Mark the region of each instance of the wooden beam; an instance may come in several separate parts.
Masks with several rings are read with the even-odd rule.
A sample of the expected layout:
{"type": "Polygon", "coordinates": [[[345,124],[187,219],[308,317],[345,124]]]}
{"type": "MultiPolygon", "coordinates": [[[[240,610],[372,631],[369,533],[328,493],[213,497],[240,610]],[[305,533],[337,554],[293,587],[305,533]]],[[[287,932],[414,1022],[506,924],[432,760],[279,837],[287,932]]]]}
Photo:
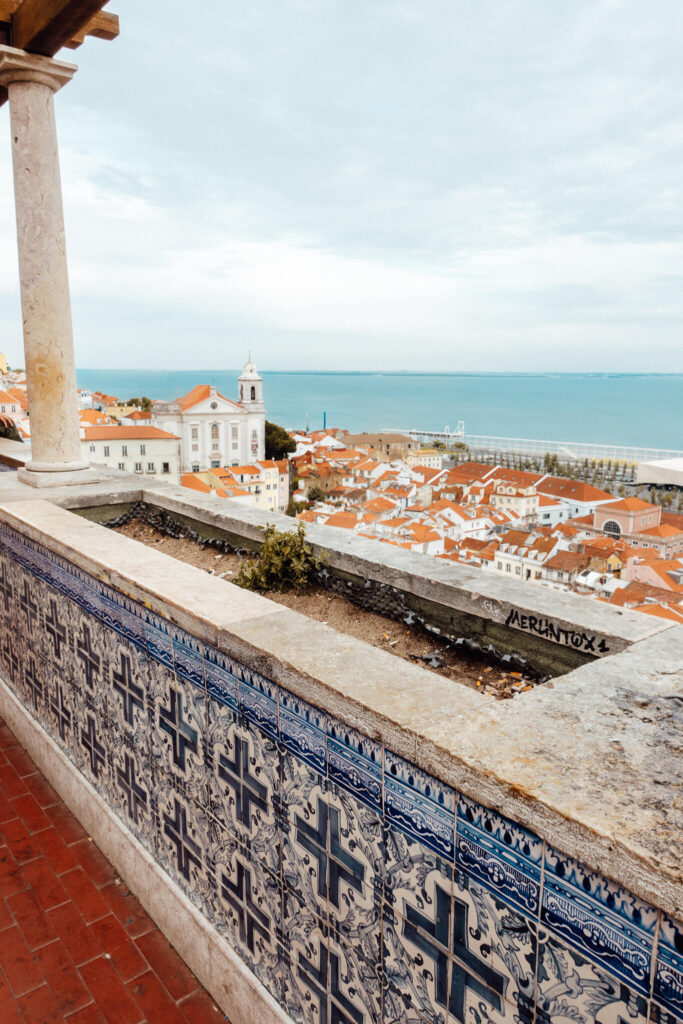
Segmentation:
{"type": "Polygon", "coordinates": [[[14,47],[47,56],[52,56],[63,46],[80,33],[91,19],[100,12],[107,0],[22,0],[12,19],[12,41],[14,47]]]}
{"type": "Polygon", "coordinates": [[[96,15],[87,24],[81,31],[73,36],[65,45],[71,49],[76,49],[84,42],[85,38],[89,36],[105,40],[111,40],[116,38],[119,34],[119,19],[117,15],[102,11],[96,15]]]}

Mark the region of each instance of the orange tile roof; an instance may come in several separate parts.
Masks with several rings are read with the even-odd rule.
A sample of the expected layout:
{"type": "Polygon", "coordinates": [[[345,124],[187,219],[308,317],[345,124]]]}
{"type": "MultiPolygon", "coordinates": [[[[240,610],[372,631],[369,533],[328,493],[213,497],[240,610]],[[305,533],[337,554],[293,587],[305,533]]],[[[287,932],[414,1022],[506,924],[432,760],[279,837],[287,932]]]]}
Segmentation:
{"type": "Polygon", "coordinates": [[[655,510],[659,507],[635,497],[630,497],[611,502],[603,507],[605,511],[634,511],[655,510]]]}
{"type": "Polygon", "coordinates": [[[643,529],[638,532],[642,535],[647,535],[660,538],[683,537],[683,531],[669,524],[660,524],[660,525],[647,529],[643,529]]]}
{"type": "Polygon", "coordinates": [[[26,389],[16,388],[8,388],[7,391],[16,401],[19,406],[24,410],[28,409],[28,398],[26,389]]]}
{"type": "Polygon", "coordinates": [[[538,491],[558,497],[562,497],[579,502],[607,501],[612,499],[612,495],[582,481],[559,477],[547,477],[536,484],[538,491]]]}
{"type": "MultiPolygon", "coordinates": [[[[211,397],[211,385],[196,385],[193,389],[184,396],[176,400],[183,411],[187,410],[211,397]]],[[[241,409],[241,406],[216,391],[215,396],[235,407],[241,409]]]]}
{"type": "Polygon", "coordinates": [[[178,436],[152,426],[91,426],[84,429],[85,440],[91,441],[102,440],[125,440],[138,439],[142,440],[165,439],[180,440],[178,436]]]}
{"type": "Polygon", "coordinates": [[[136,420],[151,420],[152,416],[151,412],[138,409],[136,409],[127,414],[126,418],[136,420]]]}

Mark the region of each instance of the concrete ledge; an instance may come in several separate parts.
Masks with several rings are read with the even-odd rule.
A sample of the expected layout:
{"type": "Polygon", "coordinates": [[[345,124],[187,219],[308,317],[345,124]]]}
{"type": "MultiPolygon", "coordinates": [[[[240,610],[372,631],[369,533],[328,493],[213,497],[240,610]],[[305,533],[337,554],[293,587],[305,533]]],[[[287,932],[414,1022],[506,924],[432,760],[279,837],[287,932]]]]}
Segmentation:
{"type": "Polygon", "coordinates": [[[233,1024],[291,1024],[291,1020],[232,949],[197,910],[168,875],[164,872],[44,730],[29,714],[4,682],[0,678],[0,714],[58,793],[139,900],[147,912],[233,1024]]]}

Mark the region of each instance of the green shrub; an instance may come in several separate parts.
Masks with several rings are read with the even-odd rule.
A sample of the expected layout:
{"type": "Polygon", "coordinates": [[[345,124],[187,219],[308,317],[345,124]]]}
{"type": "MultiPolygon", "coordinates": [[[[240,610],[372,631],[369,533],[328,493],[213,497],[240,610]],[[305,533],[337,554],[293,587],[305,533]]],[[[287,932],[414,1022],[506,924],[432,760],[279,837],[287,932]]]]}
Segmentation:
{"type": "Polygon", "coordinates": [[[310,546],[306,543],[304,524],[300,522],[296,531],[278,531],[274,525],[268,524],[265,529],[264,541],[258,557],[243,564],[234,581],[239,586],[253,591],[266,592],[270,591],[281,592],[293,590],[298,593],[309,584],[314,573],[322,569],[326,562],[325,556],[315,556],[310,546]]]}

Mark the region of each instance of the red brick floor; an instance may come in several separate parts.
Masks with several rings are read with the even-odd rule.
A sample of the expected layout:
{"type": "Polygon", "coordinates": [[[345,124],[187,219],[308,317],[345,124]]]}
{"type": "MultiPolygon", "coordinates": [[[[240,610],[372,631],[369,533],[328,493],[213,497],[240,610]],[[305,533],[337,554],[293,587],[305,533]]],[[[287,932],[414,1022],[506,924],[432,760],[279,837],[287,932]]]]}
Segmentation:
{"type": "Polygon", "coordinates": [[[186,966],[40,772],[4,722],[0,718],[0,1023],[5,1024],[174,1024],[224,1024],[226,1018],[186,966]]]}

